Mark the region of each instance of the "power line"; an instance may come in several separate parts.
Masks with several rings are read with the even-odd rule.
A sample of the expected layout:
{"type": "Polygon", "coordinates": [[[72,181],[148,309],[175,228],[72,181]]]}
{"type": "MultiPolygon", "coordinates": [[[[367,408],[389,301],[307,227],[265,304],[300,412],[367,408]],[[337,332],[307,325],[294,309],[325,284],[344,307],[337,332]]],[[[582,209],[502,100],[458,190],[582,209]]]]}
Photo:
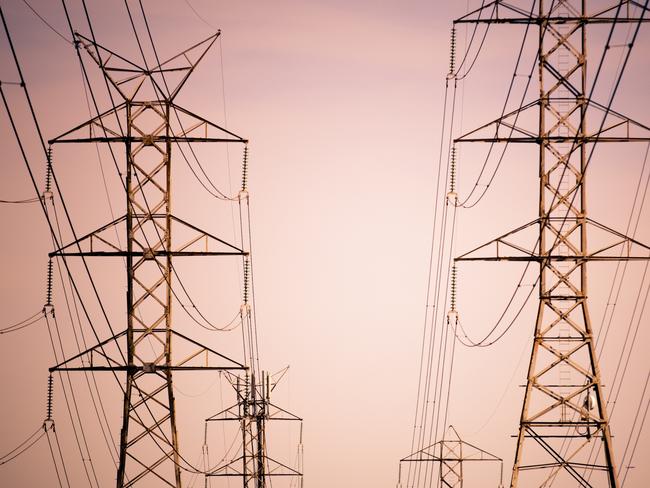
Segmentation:
{"type": "Polygon", "coordinates": [[[189,7],[199,20],[201,20],[204,24],[213,29],[216,29],[216,27],[205,19],[203,16],[201,16],[191,3],[190,0],[184,0],[188,7],[189,7]]]}
{"type": "Polygon", "coordinates": [[[43,319],[45,314],[44,310],[41,310],[21,321],[5,327],[0,330],[0,335],[9,333],[24,329],[25,328],[38,322],[43,319]]]}
{"type": "Polygon", "coordinates": [[[25,5],[34,13],[37,18],[41,20],[44,24],[60,38],[69,44],[73,44],[73,42],[62,34],[62,33],[50,24],[43,16],[38,13],[38,11],[33,8],[31,4],[29,4],[27,0],[22,0],[25,5]]]}
{"type": "Polygon", "coordinates": [[[0,199],[0,203],[7,204],[17,204],[34,203],[38,202],[42,198],[38,197],[34,197],[34,198],[23,199],[19,200],[10,200],[0,199]]]}
{"type": "Polygon", "coordinates": [[[41,426],[40,426],[23,441],[20,443],[13,449],[0,457],[0,466],[8,463],[15,459],[27,451],[39,441],[46,433],[45,429],[41,426]]]}

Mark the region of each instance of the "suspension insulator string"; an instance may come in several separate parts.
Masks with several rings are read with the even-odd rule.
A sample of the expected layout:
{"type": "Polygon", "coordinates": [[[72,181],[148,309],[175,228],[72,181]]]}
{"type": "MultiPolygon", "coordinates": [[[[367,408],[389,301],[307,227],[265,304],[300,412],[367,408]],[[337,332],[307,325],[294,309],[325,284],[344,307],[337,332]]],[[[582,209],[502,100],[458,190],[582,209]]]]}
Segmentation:
{"type": "Polygon", "coordinates": [[[249,413],[249,374],[247,369],[245,373],[244,386],[243,404],[244,408],[244,416],[248,417],[249,413]]]}
{"type": "Polygon", "coordinates": [[[450,309],[447,315],[447,320],[448,324],[453,321],[455,326],[458,320],[458,313],[456,308],[457,290],[457,268],[455,263],[451,269],[451,275],[450,280],[451,284],[450,297],[450,309]]]}
{"type": "Polygon", "coordinates": [[[53,377],[51,373],[50,372],[48,379],[47,402],[47,412],[46,421],[48,420],[52,420],[52,414],[53,406],[52,408],[53,400],[53,377]]]}
{"type": "Polygon", "coordinates": [[[52,155],[53,151],[50,145],[47,150],[47,165],[46,172],[45,189],[42,195],[43,201],[52,200],[53,198],[53,194],[51,190],[52,170],[52,155]]]}
{"type": "Polygon", "coordinates": [[[451,147],[450,163],[449,186],[449,190],[447,194],[447,204],[452,204],[453,206],[457,206],[457,202],[458,196],[456,190],[456,147],[455,145],[451,147]]]}
{"type": "Polygon", "coordinates": [[[244,258],[244,268],[243,273],[244,275],[243,279],[244,283],[243,284],[243,301],[244,305],[248,305],[249,289],[250,265],[250,259],[247,254],[244,258]]]}
{"type": "Polygon", "coordinates": [[[50,315],[54,316],[54,308],[52,303],[53,291],[53,262],[51,257],[48,262],[47,274],[46,295],[46,302],[43,308],[43,313],[46,315],[50,314],[50,315]]]}
{"type": "Polygon", "coordinates": [[[47,281],[46,306],[52,306],[52,296],[53,274],[53,263],[51,257],[48,262],[47,281]]]}
{"type": "Polygon", "coordinates": [[[451,30],[450,53],[450,63],[449,72],[447,78],[449,79],[455,77],[455,66],[456,44],[456,30],[454,25],[451,30]]]}
{"type": "Polygon", "coordinates": [[[250,255],[244,256],[243,277],[243,302],[240,309],[240,313],[243,321],[249,316],[250,312],[249,296],[250,292],[250,255]]]}
{"type": "Polygon", "coordinates": [[[47,404],[46,417],[43,423],[43,428],[46,432],[54,429],[54,421],[52,417],[53,409],[53,377],[51,371],[48,378],[47,397],[47,404]]]}
{"type": "Polygon", "coordinates": [[[239,193],[239,197],[240,201],[245,200],[248,196],[248,143],[244,147],[243,155],[242,170],[242,178],[241,189],[239,193]]]}

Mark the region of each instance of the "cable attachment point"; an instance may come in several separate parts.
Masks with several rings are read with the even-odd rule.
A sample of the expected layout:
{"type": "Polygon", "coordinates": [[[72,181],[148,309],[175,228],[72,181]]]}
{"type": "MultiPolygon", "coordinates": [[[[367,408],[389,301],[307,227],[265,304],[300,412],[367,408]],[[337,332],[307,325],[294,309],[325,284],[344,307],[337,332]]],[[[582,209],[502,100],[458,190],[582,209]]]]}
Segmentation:
{"type": "Polygon", "coordinates": [[[52,168],[52,148],[50,145],[47,150],[47,163],[46,174],[45,189],[42,195],[44,201],[50,200],[51,202],[53,199],[53,194],[51,190],[52,168]]]}
{"type": "Polygon", "coordinates": [[[451,147],[450,159],[450,163],[449,186],[449,191],[447,194],[447,204],[457,205],[458,196],[456,192],[456,147],[455,145],[451,147]]]}
{"type": "Polygon", "coordinates": [[[451,284],[450,297],[450,309],[447,314],[447,318],[448,324],[454,323],[454,325],[457,323],[459,315],[456,309],[457,285],[457,268],[455,263],[452,267],[450,280],[451,284]]]}
{"type": "Polygon", "coordinates": [[[447,76],[448,79],[455,77],[455,72],[456,38],[456,30],[454,25],[451,30],[450,51],[450,63],[449,72],[447,76]]]}

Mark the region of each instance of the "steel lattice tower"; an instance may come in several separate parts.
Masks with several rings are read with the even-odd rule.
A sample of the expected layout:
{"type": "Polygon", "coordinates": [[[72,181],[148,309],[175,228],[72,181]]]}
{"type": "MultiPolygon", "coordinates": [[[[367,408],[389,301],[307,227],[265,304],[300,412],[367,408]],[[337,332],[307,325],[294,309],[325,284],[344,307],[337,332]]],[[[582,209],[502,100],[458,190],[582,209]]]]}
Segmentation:
{"type": "Polygon", "coordinates": [[[618,487],[610,429],[588,308],[587,262],[646,259],[648,247],[587,217],[586,173],[594,143],[638,141],[650,141],[650,129],[590,99],[587,72],[587,25],[596,23],[603,24],[643,22],[648,10],[636,2],[623,1],[597,12],[588,12],[586,0],[538,0],[535,13],[498,0],[459,19],[455,23],[505,23],[537,25],[539,36],[537,68],[539,80],[539,99],[458,138],[455,142],[530,143],[539,145],[539,214],[536,220],[459,257],[457,261],[485,260],[533,261],[539,263],[539,303],[510,486],[601,486],[618,487]],[[588,249],[588,232],[600,232],[610,240],[605,246],[594,251],[588,249]],[[533,228],[538,228],[536,245],[531,249],[519,243],[520,237],[533,228]],[[525,127],[526,113],[538,110],[537,127],[525,127]],[[588,113],[600,123],[597,127],[586,122],[588,113]],[[629,16],[635,7],[640,17],[629,16]]]}
{"type": "Polygon", "coordinates": [[[181,458],[179,452],[173,384],[173,371],[211,371],[229,369],[247,369],[244,365],[227,357],[179,332],[172,315],[173,258],[188,256],[246,256],[247,252],[174,216],[172,212],[171,189],[172,146],[184,143],[211,142],[232,142],[246,144],[246,140],[175,104],[173,100],[218,37],[218,33],[153,68],[142,67],[76,33],[76,48],[83,46],[102,71],[104,77],[123,100],[120,104],[54,139],[50,143],[87,143],[98,142],[123,145],[125,149],[126,169],[123,182],[126,195],[126,214],[54,252],[50,256],[99,256],[120,257],[126,261],[127,287],[127,329],[54,367],[50,371],[78,370],[124,372],[126,377],[122,387],[124,394],[117,487],[144,486],[181,486],[181,458]],[[114,234],[116,227],[126,233],[126,248],[120,245],[114,234]]]}
{"type": "Polygon", "coordinates": [[[273,421],[295,421],[300,423],[300,440],[302,444],[302,419],[282,408],[271,403],[270,396],[277,383],[273,385],[268,374],[262,373],[263,381],[257,381],[254,373],[244,378],[237,377],[232,385],[235,390],[237,398],[236,404],[208,418],[205,422],[220,422],[235,421],[239,423],[242,440],[241,453],[233,459],[218,466],[206,476],[225,479],[241,478],[243,488],[262,488],[273,485],[273,478],[283,478],[290,481],[291,485],[301,488],[303,484],[300,462],[297,470],[269,456],[267,452],[266,429],[267,423],[273,421]]]}

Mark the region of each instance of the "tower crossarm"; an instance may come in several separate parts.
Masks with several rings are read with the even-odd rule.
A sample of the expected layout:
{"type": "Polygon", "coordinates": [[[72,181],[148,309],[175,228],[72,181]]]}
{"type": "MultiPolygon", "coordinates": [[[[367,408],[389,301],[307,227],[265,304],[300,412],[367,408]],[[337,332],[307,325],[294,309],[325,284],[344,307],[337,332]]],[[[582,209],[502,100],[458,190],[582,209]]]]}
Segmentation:
{"type": "Polygon", "coordinates": [[[454,139],[455,143],[483,142],[494,143],[530,143],[534,144],[551,143],[557,144],[570,143],[576,148],[583,144],[607,143],[616,142],[650,142],[650,127],[627,116],[609,108],[596,101],[588,100],[575,104],[575,99],[564,97],[550,97],[543,101],[539,99],[526,103],[521,107],[464,134],[454,139]],[[578,131],[576,127],[572,127],[571,116],[582,108],[601,117],[601,123],[596,131],[588,134],[578,131]],[[538,128],[531,126],[527,128],[522,121],[532,110],[539,110],[541,106],[546,106],[546,110],[553,114],[554,124],[547,129],[545,134],[539,134],[538,128]],[[571,109],[561,112],[557,111],[553,105],[570,104],[571,109]],[[571,127],[571,131],[557,130],[571,127]]]}
{"type": "MultiPolygon", "coordinates": [[[[185,236],[181,244],[172,244],[171,249],[166,249],[163,245],[155,248],[149,246],[146,241],[138,244],[130,249],[120,244],[121,240],[116,237],[116,233],[124,224],[127,218],[125,215],[101,227],[50,253],[49,257],[64,256],[91,256],[122,257],[129,256],[143,260],[151,260],[163,257],[214,256],[248,256],[250,253],[200,228],[172,215],[168,216],[175,225],[176,233],[185,236]]],[[[164,222],[168,217],[163,214],[138,214],[132,213],[132,218],[138,222],[164,222]]]]}
{"type": "MultiPolygon", "coordinates": [[[[522,8],[502,0],[496,0],[487,3],[481,7],[455,20],[453,24],[461,24],[465,23],[478,24],[566,24],[572,23],[584,25],[588,24],[635,23],[640,21],[638,17],[630,15],[630,8],[640,9],[646,12],[650,11],[647,7],[635,0],[621,0],[587,15],[581,15],[579,11],[574,10],[566,16],[557,15],[554,11],[546,15],[537,13],[532,10],[528,11],[522,8]]],[[[644,18],[640,22],[650,22],[650,19],[644,18]]]]}
{"type": "Polygon", "coordinates": [[[191,111],[171,102],[156,101],[124,102],[111,109],[80,124],[58,136],[48,141],[50,145],[70,143],[114,143],[131,144],[136,151],[144,147],[170,143],[197,143],[218,142],[241,143],[245,144],[249,141],[191,111]],[[161,120],[160,124],[146,131],[134,124],[130,133],[126,133],[122,124],[123,120],[129,118],[135,119],[154,112],[161,120]]]}
{"type": "Polygon", "coordinates": [[[564,227],[568,220],[562,217],[550,217],[546,219],[537,219],[513,230],[458,256],[453,260],[457,262],[468,261],[513,261],[549,263],[554,262],[573,262],[577,264],[600,261],[645,261],[650,260],[650,246],[636,240],[589,218],[584,219],[586,226],[602,232],[602,240],[609,241],[604,246],[584,253],[576,252],[572,254],[567,253],[549,252],[543,254],[539,252],[539,238],[531,245],[531,235],[526,233],[529,229],[538,227],[553,228],[554,234],[559,241],[566,240],[566,247],[570,248],[571,244],[566,237],[578,228],[574,227],[571,232],[567,232],[564,227]],[[548,223],[543,225],[543,221],[554,223],[554,228],[548,223]],[[521,243],[517,240],[527,241],[521,243]]]}

